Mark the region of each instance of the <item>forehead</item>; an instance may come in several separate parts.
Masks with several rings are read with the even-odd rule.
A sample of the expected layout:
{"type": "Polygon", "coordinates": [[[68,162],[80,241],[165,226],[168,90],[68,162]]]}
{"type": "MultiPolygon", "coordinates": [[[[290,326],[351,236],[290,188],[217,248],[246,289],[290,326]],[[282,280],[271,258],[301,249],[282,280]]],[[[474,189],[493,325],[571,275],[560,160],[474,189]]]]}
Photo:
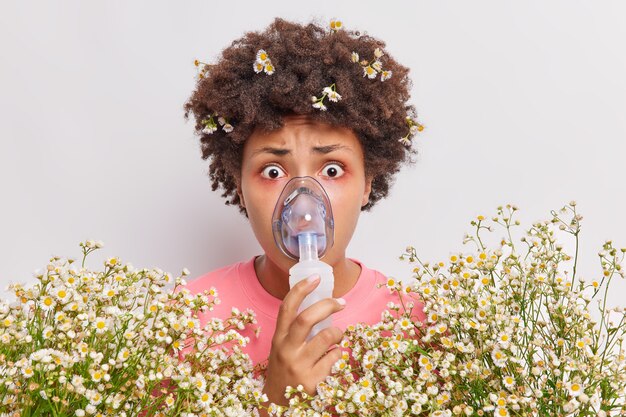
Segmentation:
{"type": "Polygon", "coordinates": [[[334,126],[311,118],[305,115],[291,115],[283,117],[284,126],[278,129],[267,131],[259,129],[255,129],[246,142],[245,147],[252,151],[256,148],[269,145],[278,146],[309,147],[332,144],[339,144],[353,148],[361,148],[361,144],[356,135],[351,129],[343,126],[334,126]]]}

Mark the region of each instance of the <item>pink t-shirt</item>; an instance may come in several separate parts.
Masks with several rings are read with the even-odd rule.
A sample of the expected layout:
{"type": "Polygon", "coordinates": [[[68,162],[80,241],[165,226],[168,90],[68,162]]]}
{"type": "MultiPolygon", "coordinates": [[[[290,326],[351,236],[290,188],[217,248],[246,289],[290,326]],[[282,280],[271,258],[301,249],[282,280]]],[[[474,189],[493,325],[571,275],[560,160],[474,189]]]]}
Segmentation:
{"type": "MultiPolygon", "coordinates": [[[[207,273],[187,282],[186,287],[193,294],[198,294],[215,286],[221,303],[212,310],[199,314],[200,327],[204,327],[211,317],[225,319],[231,316],[232,306],[244,311],[249,308],[255,312],[257,323],[238,332],[244,336],[249,337],[250,341],[242,350],[250,356],[254,366],[268,359],[281,300],[268,293],[258,280],[254,267],[255,256],[246,262],[238,262],[207,273]],[[254,325],[260,327],[260,334],[256,337],[254,325]]],[[[387,279],[382,273],[368,268],[356,259],[347,258],[361,266],[361,272],[355,286],[342,297],[346,300],[345,308],[331,316],[333,325],[343,330],[349,325],[358,323],[375,324],[381,320],[381,314],[387,307],[388,301],[399,302],[397,294],[391,292],[385,287],[377,288],[378,283],[386,284],[387,279]]],[[[423,307],[421,303],[415,302],[415,310],[420,320],[424,321],[423,307]]],[[[190,351],[190,346],[181,352],[185,354],[190,351]]]]}

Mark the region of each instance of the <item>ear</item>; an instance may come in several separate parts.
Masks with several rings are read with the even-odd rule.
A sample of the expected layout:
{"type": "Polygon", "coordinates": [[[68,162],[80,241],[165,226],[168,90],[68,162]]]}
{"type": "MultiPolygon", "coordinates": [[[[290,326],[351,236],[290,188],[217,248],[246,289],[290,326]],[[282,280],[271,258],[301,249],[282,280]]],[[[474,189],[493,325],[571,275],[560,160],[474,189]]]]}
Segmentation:
{"type": "Polygon", "coordinates": [[[242,206],[245,208],[245,201],[243,196],[241,184],[241,180],[238,178],[237,180],[236,178],[237,186],[237,193],[238,195],[242,206]]]}
{"type": "Polygon", "coordinates": [[[366,177],[366,181],[365,188],[362,201],[361,207],[365,206],[369,201],[369,197],[371,192],[373,177],[369,176],[371,177],[366,177]]]}

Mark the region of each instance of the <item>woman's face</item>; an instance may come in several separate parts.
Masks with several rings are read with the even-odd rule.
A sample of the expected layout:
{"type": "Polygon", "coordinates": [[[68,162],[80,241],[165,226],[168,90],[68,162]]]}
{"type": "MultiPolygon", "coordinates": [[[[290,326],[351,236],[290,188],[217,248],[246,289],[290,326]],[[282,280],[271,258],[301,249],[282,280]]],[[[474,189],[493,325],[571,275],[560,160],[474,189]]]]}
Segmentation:
{"type": "Polygon", "coordinates": [[[244,145],[241,176],[238,186],[238,194],[245,208],[254,233],[266,256],[285,272],[296,262],[280,251],[274,241],[271,222],[274,208],[284,186],[292,177],[307,176],[315,178],[324,188],[330,200],[335,225],[334,244],[325,254],[323,260],[332,266],[345,258],[345,250],[354,232],[361,209],[367,203],[371,189],[371,179],[365,179],[363,151],[359,140],[350,129],[337,127],[311,120],[304,116],[285,116],[283,128],[269,132],[255,130],[244,145]]]}

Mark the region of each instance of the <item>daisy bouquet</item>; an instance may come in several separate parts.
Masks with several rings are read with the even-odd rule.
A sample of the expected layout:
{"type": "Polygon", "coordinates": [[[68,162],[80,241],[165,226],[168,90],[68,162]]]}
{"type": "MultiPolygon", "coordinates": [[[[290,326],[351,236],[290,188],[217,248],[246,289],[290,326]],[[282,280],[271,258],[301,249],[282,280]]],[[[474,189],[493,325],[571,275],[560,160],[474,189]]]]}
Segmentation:
{"type": "Polygon", "coordinates": [[[606,297],[611,281],[616,277],[624,278],[622,263],[626,249],[617,249],[607,240],[598,254],[601,270],[597,278],[585,280],[576,274],[581,216],[576,213],[575,202],[571,202],[546,221],[534,223],[519,240],[513,238],[513,229],[521,223],[513,218],[518,208],[512,206],[500,207],[490,226],[482,215],[471,222],[476,233],[465,235],[464,244],[475,244],[476,251],[452,254],[446,262],[430,263],[422,261],[411,246],[401,257],[413,265],[413,279],[406,284],[389,278],[388,289],[399,293],[401,302],[389,305],[378,324],[371,326],[358,324],[348,329],[342,342],[344,357],[335,364],[332,375],[318,385],[316,396],[310,396],[300,387],[288,387],[286,394],[290,407],[270,406],[274,415],[305,416],[356,415],[367,416],[602,416],[626,415],[626,367],[624,337],[626,330],[624,309],[606,307],[606,297]],[[555,232],[568,233],[574,238],[575,254],[571,257],[556,239],[555,232]],[[492,232],[495,226],[501,226],[505,232],[499,243],[490,248],[485,245],[485,231],[492,232]],[[416,295],[423,302],[426,321],[417,320],[414,299],[416,295]]]}
{"type": "Polygon", "coordinates": [[[262,393],[263,378],[255,378],[250,359],[240,349],[249,341],[236,331],[255,321],[254,314],[233,309],[232,316],[225,320],[212,319],[201,329],[197,314],[212,309],[218,301],[215,289],[193,296],[183,287],[188,270],[175,278],[159,269],[134,269],[130,263],[122,264],[118,258],[106,259],[103,271],[91,271],[84,267],[86,256],[102,246],[101,242],[87,241],[80,244],[83,254],[82,265],[78,266],[73,259],[52,258],[43,272],[36,274],[37,284],[27,288],[20,284],[10,284],[17,300],[0,302],[0,414],[15,416],[154,416],[250,415],[266,397],[262,393]],[[183,357],[182,349],[194,346],[194,353],[183,357]]]}

